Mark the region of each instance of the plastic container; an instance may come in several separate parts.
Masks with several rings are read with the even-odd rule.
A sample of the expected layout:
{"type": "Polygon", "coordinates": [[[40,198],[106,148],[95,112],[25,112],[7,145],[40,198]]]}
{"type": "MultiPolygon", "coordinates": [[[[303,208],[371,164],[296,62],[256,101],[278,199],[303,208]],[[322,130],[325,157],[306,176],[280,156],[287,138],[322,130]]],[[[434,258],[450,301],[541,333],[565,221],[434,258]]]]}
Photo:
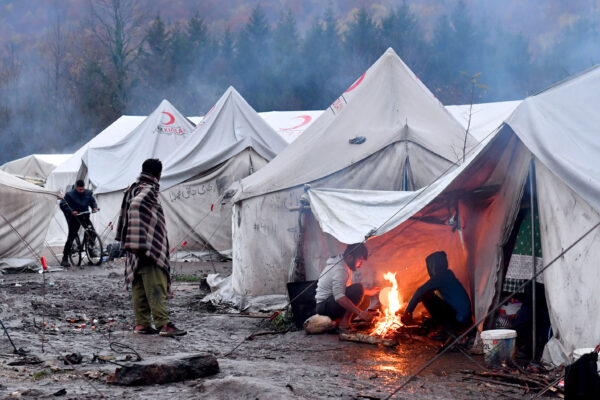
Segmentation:
{"type": "MultiPolygon", "coordinates": [[[[590,353],[594,351],[594,348],[578,348],[573,351],[573,361],[575,361],[581,357],[582,355],[590,353]]],[[[597,367],[599,373],[600,371],[600,356],[597,363],[597,367]]]]}
{"type": "Polygon", "coordinates": [[[505,365],[514,359],[516,347],[515,345],[517,334],[515,330],[505,329],[495,329],[481,332],[481,338],[483,342],[484,357],[487,365],[493,368],[505,365]]]}

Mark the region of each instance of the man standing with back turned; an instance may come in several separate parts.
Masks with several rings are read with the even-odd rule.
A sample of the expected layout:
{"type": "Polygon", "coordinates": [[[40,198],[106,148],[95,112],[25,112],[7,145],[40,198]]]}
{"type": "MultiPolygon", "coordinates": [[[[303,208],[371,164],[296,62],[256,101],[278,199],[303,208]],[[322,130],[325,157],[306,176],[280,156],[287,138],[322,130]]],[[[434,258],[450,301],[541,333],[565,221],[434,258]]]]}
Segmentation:
{"type": "Polygon", "coordinates": [[[125,271],[125,282],[132,285],[132,298],[136,325],[134,329],[134,333],[147,334],[157,333],[162,336],[179,336],[186,335],[186,331],[176,328],[174,324],[170,322],[165,303],[167,294],[170,290],[170,277],[169,250],[164,213],[158,199],[159,189],[159,181],[162,170],[162,163],[157,159],[147,159],[142,166],[142,172],[135,183],[128,188],[124,195],[115,239],[123,242],[123,247],[127,252],[125,271]],[[154,321],[155,329],[151,326],[151,316],[154,321]]]}

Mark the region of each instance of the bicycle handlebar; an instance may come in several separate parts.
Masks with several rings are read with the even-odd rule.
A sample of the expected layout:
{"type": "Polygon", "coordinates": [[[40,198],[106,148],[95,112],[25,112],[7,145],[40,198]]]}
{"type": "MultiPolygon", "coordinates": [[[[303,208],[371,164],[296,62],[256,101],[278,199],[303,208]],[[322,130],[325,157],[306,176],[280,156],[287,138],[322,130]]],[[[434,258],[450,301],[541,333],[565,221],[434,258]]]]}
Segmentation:
{"type": "MultiPolygon", "coordinates": [[[[87,210],[89,211],[79,212],[75,215],[78,216],[85,215],[89,214],[97,212],[97,211],[91,211],[87,210]]],[[[98,212],[100,210],[98,207],[98,212]]]]}

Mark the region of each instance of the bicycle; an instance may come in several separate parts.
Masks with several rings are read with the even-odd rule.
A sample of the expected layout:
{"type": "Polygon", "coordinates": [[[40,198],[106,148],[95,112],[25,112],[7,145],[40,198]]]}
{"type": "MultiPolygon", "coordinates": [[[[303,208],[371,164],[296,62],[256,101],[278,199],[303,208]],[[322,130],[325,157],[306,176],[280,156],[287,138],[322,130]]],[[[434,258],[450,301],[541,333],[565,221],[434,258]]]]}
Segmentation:
{"type": "MultiPolygon", "coordinates": [[[[85,251],[89,264],[96,266],[101,265],[104,254],[102,242],[91,223],[87,224],[80,220],[80,226],[84,228],[82,240],[78,232],[78,234],[73,242],[69,256],[70,263],[74,266],[81,266],[82,254],[85,251]]],[[[86,211],[77,214],[78,219],[83,215],[87,215],[91,214],[90,211],[86,211]]]]}

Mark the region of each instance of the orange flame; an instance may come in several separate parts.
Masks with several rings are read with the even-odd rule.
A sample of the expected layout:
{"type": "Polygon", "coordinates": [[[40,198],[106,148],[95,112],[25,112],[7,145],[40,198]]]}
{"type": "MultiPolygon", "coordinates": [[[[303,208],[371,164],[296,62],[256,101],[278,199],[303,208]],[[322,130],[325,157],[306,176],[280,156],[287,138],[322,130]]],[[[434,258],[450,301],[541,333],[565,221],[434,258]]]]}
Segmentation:
{"type": "MultiPolygon", "coordinates": [[[[377,318],[375,322],[375,326],[370,333],[372,335],[384,336],[392,329],[402,326],[402,323],[400,317],[397,313],[401,308],[402,303],[398,289],[398,285],[395,277],[397,273],[388,272],[384,274],[384,278],[392,283],[392,287],[387,292],[386,301],[381,301],[383,310],[377,318]]],[[[381,294],[385,295],[384,290],[381,294]]]]}

